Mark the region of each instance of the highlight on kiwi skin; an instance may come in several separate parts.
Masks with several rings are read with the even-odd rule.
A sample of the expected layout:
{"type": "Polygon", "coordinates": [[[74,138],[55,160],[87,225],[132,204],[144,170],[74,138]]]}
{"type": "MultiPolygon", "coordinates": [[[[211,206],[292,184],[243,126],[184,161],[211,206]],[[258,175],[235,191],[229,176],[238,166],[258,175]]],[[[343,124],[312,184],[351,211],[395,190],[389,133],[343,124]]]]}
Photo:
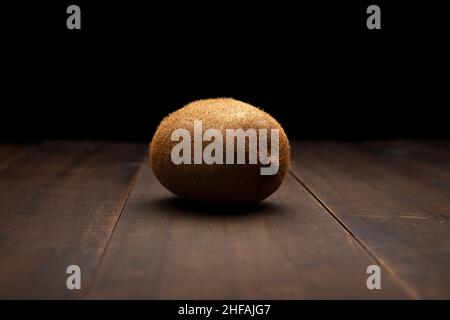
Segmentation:
{"type": "Polygon", "coordinates": [[[150,165],[159,182],[173,193],[188,200],[228,205],[249,205],[259,203],[278,189],[287,173],[290,165],[290,147],[288,139],[281,125],[267,113],[249,104],[230,98],[215,98],[195,101],[188,104],[164,118],[156,130],[150,145],[150,165]]]}

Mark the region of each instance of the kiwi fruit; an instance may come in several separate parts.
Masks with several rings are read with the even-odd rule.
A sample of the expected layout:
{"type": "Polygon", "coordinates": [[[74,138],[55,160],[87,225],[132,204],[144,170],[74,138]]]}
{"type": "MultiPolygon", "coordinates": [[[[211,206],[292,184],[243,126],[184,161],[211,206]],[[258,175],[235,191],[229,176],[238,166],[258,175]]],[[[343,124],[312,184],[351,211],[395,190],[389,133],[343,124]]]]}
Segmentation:
{"type": "MultiPolygon", "coordinates": [[[[281,125],[267,113],[249,104],[230,98],[215,98],[213,99],[205,99],[192,102],[165,117],[159,125],[150,144],[150,164],[153,171],[160,183],[173,193],[188,200],[228,205],[255,204],[266,198],[278,189],[287,173],[290,165],[290,147],[288,139],[281,125]],[[249,164],[249,144],[247,138],[245,146],[246,160],[244,164],[220,164],[216,163],[210,164],[194,164],[194,121],[201,121],[203,132],[210,128],[218,129],[222,132],[224,151],[222,156],[225,160],[226,129],[256,129],[267,129],[267,151],[270,158],[271,134],[271,129],[278,129],[279,135],[279,164],[278,171],[271,175],[261,175],[261,167],[271,166],[267,164],[262,164],[258,160],[256,164],[249,164]],[[173,148],[179,141],[172,141],[172,132],[180,127],[190,131],[191,143],[191,164],[182,163],[177,165],[172,161],[171,154],[173,148]]],[[[203,149],[212,142],[202,140],[203,149]]],[[[237,152],[236,144],[233,152],[237,152]]]]}

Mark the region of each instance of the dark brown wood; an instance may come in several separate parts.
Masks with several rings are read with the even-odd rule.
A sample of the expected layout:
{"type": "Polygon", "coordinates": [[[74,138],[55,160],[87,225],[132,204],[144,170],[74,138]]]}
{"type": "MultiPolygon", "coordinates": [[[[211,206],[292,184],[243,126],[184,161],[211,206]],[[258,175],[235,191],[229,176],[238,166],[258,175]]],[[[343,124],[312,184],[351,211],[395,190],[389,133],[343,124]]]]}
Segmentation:
{"type": "Polygon", "coordinates": [[[361,143],[294,143],[293,156],[293,175],[289,175],[279,191],[258,207],[236,209],[197,205],[179,201],[160,185],[147,166],[143,165],[135,185],[136,172],[144,159],[144,145],[124,143],[48,142],[38,146],[0,145],[0,298],[282,298],[450,298],[450,141],[378,141],[361,143]],[[366,287],[366,267],[371,264],[380,264],[382,268],[382,291],[369,291],[366,287]],[[67,290],[65,269],[70,263],[82,267],[82,292],[67,290]]]}
{"type": "Polygon", "coordinates": [[[415,298],[450,298],[450,154],[447,142],[408,142],[394,141],[389,142],[355,143],[296,143],[293,152],[294,161],[293,166],[294,173],[323,204],[377,259],[389,272],[415,298]]]}
{"type": "Polygon", "coordinates": [[[383,290],[368,290],[366,286],[366,267],[376,262],[354,239],[292,176],[288,175],[280,190],[259,206],[240,210],[190,204],[177,199],[161,186],[148,167],[144,165],[110,242],[89,295],[90,298],[155,298],[159,299],[176,298],[190,299],[241,298],[257,299],[274,298],[376,298],[411,297],[385,270],[382,284],[383,290]]]}
{"type": "Polygon", "coordinates": [[[136,172],[144,157],[145,149],[142,144],[115,143],[60,142],[46,142],[22,154],[22,147],[6,146],[0,147],[0,298],[71,298],[83,296],[86,291],[127,198],[136,172]],[[82,291],[69,291],[66,287],[66,267],[72,264],[80,265],[82,272],[82,291]]]}
{"type": "Polygon", "coordinates": [[[23,145],[9,144],[2,144],[4,145],[0,145],[0,171],[6,170],[10,164],[11,164],[31,150],[35,148],[33,147],[35,146],[22,144],[23,145]]]}

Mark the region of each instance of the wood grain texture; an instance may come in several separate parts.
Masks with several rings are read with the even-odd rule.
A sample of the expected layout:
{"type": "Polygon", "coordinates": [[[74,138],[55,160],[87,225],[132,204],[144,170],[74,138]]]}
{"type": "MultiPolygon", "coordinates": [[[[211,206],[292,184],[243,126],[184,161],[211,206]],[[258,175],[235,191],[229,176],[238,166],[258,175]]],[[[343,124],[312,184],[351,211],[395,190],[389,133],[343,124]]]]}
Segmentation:
{"type": "Polygon", "coordinates": [[[17,144],[2,144],[0,147],[0,171],[6,170],[9,166],[27,153],[35,148],[35,145],[17,144]]]}
{"type": "Polygon", "coordinates": [[[144,165],[118,223],[89,295],[90,298],[159,299],[189,299],[246,298],[250,299],[339,298],[377,298],[410,297],[398,283],[387,275],[383,278],[383,291],[368,290],[366,286],[366,267],[376,262],[340,225],[292,176],[288,175],[280,190],[259,206],[240,210],[191,204],[177,199],[161,186],[148,167],[144,165]]]}
{"type": "Polygon", "coordinates": [[[450,151],[448,142],[416,142],[393,141],[387,142],[353,143],[295,143],[293,154],[294,159],[293,168],[295,174],[311,191],[339,220],[377,259],[406,289],[415,298],[450,298],[450,151]]]}
{"type": "Polygon", "coordinates": [[[450,298],[450,141],[381,141],[358,143],[305,142],[293,145],[293,172],[278,191],[260,206],[237,209],[198,205],[178,200],[162,187],[145,164],[141,167],[146,148],[141,144],[72,142],[45,142],[39,146],[16,145],[0,145],[0,298],[249,298],[450,298]],[[66,290],[66,266],[76,264],[82,268],[83,290],[79,292],[66,290]],[[369,291],[366,287],[366,269],[371,263],[383,266],[381,291],[369,291]]]}
{"type": "Polygon", "coordinates": [[[66,290],[66,267],[74,263],[82,268],[82,289],[87,286],[92,278],[96,267],[126,200],[136,171],[142,161],[146,149],[141,145],[122,143],[54,142],[48,142],[33,148],[27,152],[21,154],[21,147],[7,146],[0,147],[0,298],[71,298],[83,296],[85,289],[80,292],[66,290]]]}

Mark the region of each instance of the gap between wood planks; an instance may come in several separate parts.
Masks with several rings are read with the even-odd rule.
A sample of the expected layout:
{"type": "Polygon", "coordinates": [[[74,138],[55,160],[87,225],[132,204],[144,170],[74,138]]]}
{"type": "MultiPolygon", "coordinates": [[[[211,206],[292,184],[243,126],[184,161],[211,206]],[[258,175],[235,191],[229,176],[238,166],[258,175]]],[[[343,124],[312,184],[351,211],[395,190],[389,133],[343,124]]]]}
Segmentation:
{"type": "Polygon", "coordinates": [[[420,298],[416,291],[412,288],[404,281],[401,278],[398,274],[380,259],[372,252],[370,251],[368,247],[363,244],[360,240],[332,211],[320,198],[320,197],[313,192],[292,170],[289,170],[289,174],[315,199],[321,207],[322,207],[326,210],[339,225],[343,227],[346,232],[374,259],[376,263],[384,268],[389,274],[405,291],[411,298],[416,299],[420,298]]]}
{"type": "Polygon", "coordinates": [[[120,220],[125,209],[132,191],[134,189],[135,183],[148,159],[145,155],[139,166],[135,172],[132,179],[129,184],[126,191],[125,201],[123,203],[122,207],[120,208],[120,212],[118,217],[109,236],[106,244],[100,256],[100,258],[96,266],[95,265],[94,273],[88,286],[86,291],[84,292],[83,297],[88,297],[95,283],[97,275],[99,271],[105,255],[109,247],[110,243],[112,239],[117,226],[120,220]]]}

